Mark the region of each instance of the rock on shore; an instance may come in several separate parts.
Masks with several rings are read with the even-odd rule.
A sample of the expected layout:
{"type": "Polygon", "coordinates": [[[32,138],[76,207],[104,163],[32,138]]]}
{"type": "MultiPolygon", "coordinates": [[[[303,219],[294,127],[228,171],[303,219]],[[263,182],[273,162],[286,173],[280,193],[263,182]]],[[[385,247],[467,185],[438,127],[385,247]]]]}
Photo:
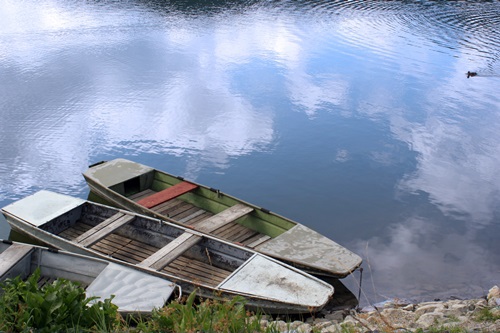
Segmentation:
{"type": "Polygon", "coordinates": [[[304,322],[300,321],[288,322],[280,320],[268,321],[265,317],[260,324],[264,326],[273,325],[279,332],[296,333],[323,333],[386,332],[494,332],[500,332],[500,288],[495,285],[489,292],[486,298],[470,300],[453,300],[415,304],[410,304],[402,302],[385,302],[382,306],[358,311],[352,310],[345,310],[328,313],[322,318],[309,318],[304,322]]]}

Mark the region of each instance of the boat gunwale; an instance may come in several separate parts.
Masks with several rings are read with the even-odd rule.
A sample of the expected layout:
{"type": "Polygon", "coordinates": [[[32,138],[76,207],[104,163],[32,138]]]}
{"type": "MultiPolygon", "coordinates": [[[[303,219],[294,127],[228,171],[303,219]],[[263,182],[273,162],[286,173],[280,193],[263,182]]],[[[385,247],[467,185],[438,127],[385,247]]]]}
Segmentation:
{"type": "MultiPolygon", "coordinates": [[[[217,189],[212,188],[208,186],[185,178],[181,176],[177,176],[162,170],[151,167],[148,168],[152,169],[143,173],[143,175],[149,172],[157,173],[165,175],[180,182],[185,181],[198,186],[198,187],[228,198],[235,201],[237,203],[241,203],[254,208],[254,214],[259,211],[265,214],[273,216],[286,222],[292,225],[289,229],[281,226],[276,226],[286,231],[289,230],[300,223],[263,207],[250,203],[242,199],[240,199],[217,189]]],[[[82,173],[83,177],[87,179],[91,179],[103,189],[116,193],[130,204],[138,207],[155,215],[153,216],[163,218],[163,215],[158,213],[151,209],[140,205],[136,202],[128,198],[128,197],[113,190],[109,187],[103,184],[99,179],[88,173],[90,166],[88,171],[82,173]]],[[[166,216],[165,215],[165,220],[178,224],[180,223],[166,216]]],[[[102,161],[97,166],[110,162],[111,161],[102,161]]],[[[128,160],[126,161],[141,165],[143,164],[128,160]]],[[[206,197],[199,194],[195,194],[205,199],[206,197]]],[[[267,223],[273,224],[274,223],[264,220],[267,223]]],[[[153,190],[151,184],[148,188],[153,190]]],[[[136,175],[129,180],[137,177],[136,175]]],[[[195,191],[199,189],[194,189],[191,191],[195,191]]],[[[116,184],[124,183],[124,181],[116,184]]],[[[260,216],[256,218],[262,219],[260,216]]],[[[152,182],[156,181],[154,178],[152,182]]],[[[173,184],[169,186],[176,185],[173,184]]],[[[206,199],[213,200],[208,198],[206,199]]]]}
{"type": "MultiPolygon", "coordinates": [[[[235,202],[235,204],[240,203],[248,206],[254,208],[254,211],[248,214],[254,218],[261,220],[263,224],[270,224],[274,227],[284,230],[277,235],[271,236],[267,233],[251,228],[250,229],[270,237],[269,239],[260,244],[255,247],[247,247],[259,253],[261,251],[256,248],[276,238],[297,226],[303,226],[315,232],[314,230],[298,222],[277,213],[235,197],[219,190],[172,174],[165,171],[150,167],[134,161],[121,158],[113,160],[100,162],[97,166],[108,163],[113,161],[120,160],[141,166],[148,170],[138,176],[137,174],[127,180],[132,179],[148,173],[153,173],[153,178],[150,185],[147,188],[152,190],[155,181],[163,182],[169,186],[173,186],[180,182],[186,181],[198,186],[194,191],[204,190],[217,193],[217,195],[222,195],[235,202]],[[286,229],[260,216],[260,214],[268,215],[292,225],[290,228],[286,229]],[[157,180],[156,175],[157,173],[165,176],[174,182],[169,184],[167,181],[157,180]]],[[[104,199],[114,205],[118,205],[136,212],[140,211],[146,215],[162,219],[177,225],[185,227],[186,225],[169,217],[141,205],[116,191],[105,185],[96,177],[94,177],[90,166],[89,169],[83,173],[83,175],[92,191],[98,196],[104,199]]],[[[345,268],[326,269],[320,265],[316,265],[312,263],[304,263],[279,254],[271,254],[263,253],[269,256],[284,261],[288,264],[315,275],[339,278],[343,278],[351,274],[359,268],[363,261],[361,257],[327,237],[323,236],[350,253],[357,260],[353,260],[351,265],[345,268]]],[[[184,194],[185,195],[195,195],[199,196],[204,200],[214,200],[201,194],[189,193],[184,194]]],[[[226,240],[222,237],[219,237],[211,233],[204,233],[219,239],[226,240]]],[[[224,205],[221,201],[217,203],[224,205]]],[[[232,244],[237,244],[237,242],[232,242],[232,244]]],[[[125,181],[116,184],[125,183],[125,181]]],[[[243,222],[241,225],[246,226],[243,222]]],[[[241,217],[244,219],[249,217],[241,217]]]]}
{"type": "MultiPolygon", "coordinates": [[[[22,232],[51,246],[62,249],[61,251],[74,253],[74,251],[65,249],[55,243],[58,242],[77,249],[83,253],[79,254],[83,256],[89,255],[105,261],[107,260],[113,262],[140,270],[156,276],[166,278],[188,290],[184,286],[191,286],[194,288],[201,286],[210,292],[201,296],[205,297],[214,292],[221,292],[234,297],[242,294],[230,290],[218,289],[218,285],[214,287],[206,284],[198,283],[194,283],[186,278],[180,277],[164,271],[157,271],[149,267],[141,267],[129,262],[108,256],[98,251],[73,242],[58,235],[45,230],[30,223],[22,218],[10,213],[2,208],[1,212],[9,218],[8,221],[19,221],[15,226],[22,232]],[[41,233],[44,237],[37,236],[41,233]]],[[[254,250],[207,234],[198,232],[174,223],[160,219],[155,219],[160,223],[164,223],[199,235],[241,250],[253,253],[251,258],[256,255],[260,255],[283,267],[301,275],[306,276],[310,279],[328,288],[329,292],[327,299],[323,304],[316,306],[305,306],[304,304],[288,302],[277,306],[273,304],[281,301],[255,295],[244,295],[249,300],[253,300],[253,302],[249,302],[249,306],[259,308],[263,302],[269,302],[268,309],[287,309],[289,310],[293,308],[289,313],[296,313],[315,312],[321,310],[332,297],[334,294],[334,288],[329,284],[316,277],[309,274],[288,264],[285,264],[274,258],[261,254],[254,250]]],[[[74,209],[86,204],[96,205],[105,209],[109,209],[127,214],[135,215],[147,219],[153,220],[156,218],[135,212],[131,212],[120,208],[106,206],[106,205],[86,200],[74,209]]],[[[240,267],[244,265],[249,259],[247,259],[240,267]]]]}
{"type": "MultiPolygon", "coordinates": [[[[95,256],[69,251],[48,246],[0,239],[0,243],[4,243],[10,246],[16,244],[29,247],[29,251],[22,258],[11,265],[11,266],[1,278],[10,273],[13,268],[23,260],[27,260],[27,270],[25,278],[34,273],[34,268],[39,268],[44,276],[43,269],[51,273],[46,276],[52,279],[57,279],[61,278],[78,283],[86,290],[86,293],[90,291],[94,282],[97,282],[108,269],[120,270],[126,272],[132,269],[141,275],[147,276],[148,273],[127,265],[122,262],[116,262],[106,259],[101,256],[95,256]],[[69,260],[92,266],[91,270],[74,269],[73,265],[67,264],[66,265],[54,264],[50,265],[52,256],[56,256],[58,261],[63,260],[69,260]],[[79,278],[67,278],[68,274],[79,278]],[[67,275],[64,278],[58,275],[67,275]]],[[[153,307],[149,310],[133,310],[119,307],[118,312],[124,315],[141,316],[151,314],[153,307]]],[[[178,299],[182,294],[182,290],[180,286],[173,281],[160,277],[155,277],[164,281],[171,286],[171,291],[167,298],[164,298],[163,304],[173,297],[173,294],[176,288],[179,294],[178,299]]],[[[45,231],[34,226],[34,229],[45,231]]],[[[2,214],[6,213],[2,208],[2,214]]]]}
{"type": "MultiPolygon", "coordinates": [[[[296,221],[290,219],[277,213],[235,197],[219,190],[184,178],[180,176],[176,176],[165,171],[150,167],[137,162],[121,158],[115,160],[121,160],[142,166],[149,169],[141,175],[153,172],[153,178],[148,189],[152,189],[154,183],[156,179],[154,174],[159,173],[179,182],[186,181],[199,186],[192,191],[196,191],[200,188],[222,195],[237,203],[241,203],[253,208],[255,210],[249,214],[262,221],[284,230],[280,235],[290,230],[297,226],[303,226],[309,229],[310,228],[296,221]],[[282,220],[293,225],[290,228],[286,229],[260,217],[256,214],[266,214],[282,220]]],[[[123,201],[131,207],[127,209],[135,211],[140,210],[143,214],[164,220],[171,223],[185,227],[185,225],[171,218],[146,207],[140,205],[134,201],[105,185],[97,178],[90,174],[91,167],[89,165],[89,169],[83,173],[83,175],[92,191],[97,195],[113,204],[122,205],[119,201],[123,201]]],[[[312,274],[331,277],[343,278],[351,274],[361,266],[362,262],[362,258],[348,249],[332,240],[330,240],[340,247],[344,248],[358,258],[355,264],[348,268],[343,269],[337,268],[336,271],[325,269],[321,266],[310,263],[302,264],[298,261],[294,261],[285,256],[276,254],[271,255],[264,253],[265,255],[279,259],[294,267],[298,267],[302,270],[312,274]]],[[[203,233],[219,239],[226,240],[211,233],[203,233]]],[[[259,246],[279,236],[275,235],[258,246],[259,246]]],[[[111,162],[114,160],[100,162],[97,166],[111,162]]],[[[213,200],[199,194],[191,194],[196,195],[208,200],[213,200]]],[[[252,251],[261,252],[255,248],[250,248],[252,251]]],[[[169,186],[173,186],[177,183],[173,183],[169,186]]],[[[231,243],[238,245],[236,241],[231,243]]],[[[270,235],[260,232],[264,235],[270,235]]],[[[129,179],[137,177],[137,175],[129,179]]],[[[124,181],[116,184],[124,183],[124,181]]]]}

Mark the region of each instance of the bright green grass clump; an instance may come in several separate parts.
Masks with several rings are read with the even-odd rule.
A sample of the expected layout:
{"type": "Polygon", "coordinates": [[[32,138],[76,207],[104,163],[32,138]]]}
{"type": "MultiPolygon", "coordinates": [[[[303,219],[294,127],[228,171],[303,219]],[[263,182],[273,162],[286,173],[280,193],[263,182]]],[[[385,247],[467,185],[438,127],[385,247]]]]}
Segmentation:
{"type": "Polygon", "coordinates": [[[414,332],[417,333],[465,333],[469,332],[465,329],[460,327],[445,327],[447,328],[441,327],[431,327],[425,330],[423,329],[418,329],[414,332]]]}
{"type": "Polygon", "coordinates": [[[273,327],[261,328],[260,323],[261,315],[254,315],[245,309],[245,301],[243,297],[235,297],[229,300],[221,300],[207,299],[195,304],[196,296],[194,291],[182,302],[175,301],[160,309],[154,310],[151,317],[148,320],[138,324],[137,328],[142,332],[181,332],[185,333],[196,332],[210,332],[231,333],[235,332],[242,333],[271,333],[276,331],[273,327]]]}
{"type": "Polygon", "coordinates": [[[0,284],[0,331],[11,332],[80,332],[111,331],[120,324],[120,320],[116,305],[112,304],[112,298],[97,302],[95,298],[87,298],[84,289],[78,284],[64,279],[60,279],[39,289],[37,282],[40,276],[40,271],[38,270],[25,281],[18,277],[7,280],[0,284]],[[95,301],[91,306],[90,301],[95,301]]]}
{"type": "Polygon", "coordinates": [[[480,322],[486,321],[493,322],[500,319],[500,315],[492,312],[491,309],[487,308],[484,308],[480,310],[476,317],[476,320],[480,322]]]}
{"type": "Polygon", "coordinates": [[[0,332],[34,332],[38,333],[55,332],[72,332],[76,333],[99,332],[136,332],[144,333],[155,332],[178,333],[200,332],[213,333],[274,333],[279,331],[273,326],[261,327],[260,322],[263,315],[250,313],[245,308],[245,298],[237,297],[231,299],[217,300],[212,299],[198,300],[194,291],[182,301],[174,301],[162,308],[154,310],[151,315],[146,318],[136,317],[122,318],[118,312],[118,307],[112,303],[112,297],[99,302],[95,297],[87,298],[84,290],[79,284],[64,279],[60,279],[39,289],[37,282],[41,276],[38,270],[24,281],[19,277],[0,283],[0,332]]]}

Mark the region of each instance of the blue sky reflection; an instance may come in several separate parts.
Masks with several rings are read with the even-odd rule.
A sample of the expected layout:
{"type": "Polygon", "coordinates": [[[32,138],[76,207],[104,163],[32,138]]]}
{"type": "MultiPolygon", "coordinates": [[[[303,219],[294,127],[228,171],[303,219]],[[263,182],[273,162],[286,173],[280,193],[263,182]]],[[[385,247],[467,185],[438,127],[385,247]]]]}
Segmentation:
{"type": "MultiPolygon", "coordinates": [[[[460,21],[453,3],[431,13],[415,5],[392,2],[380,11],[381,2],[365,2],[365,7],[356,8],[347,3],[309,8],[316,2],[297,3],[297,7],[271,7],[265,3],[242,9],[192,15],[169,7],[160,11],[134,3],[85,3],[49,0],[37,4],[9,0],[0,2],[0,147],[0,203],[4,204],[42,188],[84,196],[87,190],[80,173],[91,163],[120,156],[129,157],[192,178],[221,184],[224,190],[302,221],[364,255],[376,290],[372,298],[403,296],[415,297],[455,293],[477,295],[499,276],[500,250],[492,238],[499,233],[500,134],[497,51],[498,33],[486,24],[470,27],[469,16],[460,21]],[[466,70],[478,70],[484,76],[466,80],[466,70]],[[416,21],[422,29],[413,29],[416,21]]],[[[482,15],[481,7],[470,13],[482,15]]],[[[493,10],[485,8],[484,17],[493,10]]]]}

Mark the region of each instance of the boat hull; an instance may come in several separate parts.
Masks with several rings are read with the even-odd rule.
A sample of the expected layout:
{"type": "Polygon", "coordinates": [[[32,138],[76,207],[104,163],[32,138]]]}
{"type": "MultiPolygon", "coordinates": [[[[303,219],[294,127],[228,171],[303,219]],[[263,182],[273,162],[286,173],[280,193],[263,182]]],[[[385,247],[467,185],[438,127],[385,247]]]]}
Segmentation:
{"type": "MultiPolygon", "coordinates": [[[[203,200],[210,201],[212,205],[230,206],[232,204],[242,204],[253,209],[248,218],[240,223],[267,236],[266,241],[243,244],[256,251],[285,262],[293,266],[313,274],[338,278],[342,278],[350,274],[362,264],[362,258],[330,239],[301,224],[274,213],[241,200],[219,191],[194,182],[189,182],[199,187],[190,194],[194,198],[190,200],[198,204],[203,200]],[[196,192],[204,192],[204,194],[196,196],[196,192]]],[[[139,186],[141,191],[148,186],[144,184],[154,182],[150,178],[159,177],[173,179],[183,179],[138,163],[122,159],[117,159],[112,161],[100,163],[89,168],[83,175],[90,189],[91,193],[113,206],[183,225],[179,220],[157,210],[146,207],[124,195],[125,189],[122,185],[133,180],[141,178],[139,186]]],[[[221,237],[215,232],[208,233],[216,237],[221,237]]],[[[221,238],[229,241],[235,241],[225,236],[221,238]]]]}
{"type": "MultiPolygon", "coordinates": [[[[145,265],[143,260],[142,265],[121,259],[115,255],[106,255],[99,251],[93,246],[84,247],[85,241],[78,243],[67,239],[50,231],[51,227],[65,229],[59,224],[68,224],[69,219],[79,220],[78,212],[82,210],[81,206],[86,205],[98,211],[106,212],[106,217],[118,213],[129,216],[137,220],[143,221],[144,225],[159,229],[179,229],[179,227],[146,216],[135,214],[103,205],[75,198],[77,204],[56,208],[57,212],[68,211],[56,220],[52,212],[47,212],[47,219],[39,210],[33,214],[29,213],[30,201],[26,198],[3,208],[2,212],[13,229],[29,236],[49,246],[80,254],[101,258],[133,268],[154,276],[160,277],[174,282],[181,287],[184,293],[196,291],[198,295],[204,298],[228,298],[236,296],[244,296],[247,302],[247,308],[254,310],[258,309],[266,313],[292,314],[317,312],[328,302],[333,295],[333,287],[320,280],[279,262],[243,248],[190,230],[181,230],[190,237],[198,237],[206,242],[213,252],[211,259],[208,253],[208,247],[204,247],[210,260],[241,261],[240,267],[236,269],[228,276],[224,276],[218,285],[209,285],[203,282],[191,280],[164,270],[158,270],[152,266],[145,265]],[[278,285],[274,288],[269,288],[265,285],[277,280],[286,281],[282,285],[278,285]],[[234,281],[243,281],[245,277],[250,278],[255,285],[248,283],[238,283],[234,281]],[[268,289],[259,296],[252,292],[252,288],[259,290],[268,289]],[[36,216],[31,221],[27,217],[36,216]],[[302,295],[290,297],[295,293],[302,295]],[[22,200],[28,200],[23,204],[22,200]]],[[[140,234],[147,238],[155,232],[126,225],[121,228],[132,235],[140,234]]],[[[39,204],[41,210],[57,205],[58,196],[39,204]]],[[[35,194],[37,201],[52,194],[45,192],[35,194]]],[[[158,239],[152,239],[152,243],[162,241],[158,239]]],[[[166,247],[176,242],[171,241],[166,247]]]]}
{"type": "Polygon", "coordinates": [[[19,276],[24,279],[31,275],[36,269],[40,270],[41,278],[39,283],[43,285],[60,278],[80,283],[85,289],[87,297],[97,297],[101,300],[114,296],[112,302],[118,306],[118,311],[124,315],[149,315],[153,309],[161,307],[169,300],[177,286],[173,283],[164,279],[152,276],[128,267],[92,257],[69,252],[57,251],[39,246],[4,240],[0,240],[0,281],[19,276]]]}

